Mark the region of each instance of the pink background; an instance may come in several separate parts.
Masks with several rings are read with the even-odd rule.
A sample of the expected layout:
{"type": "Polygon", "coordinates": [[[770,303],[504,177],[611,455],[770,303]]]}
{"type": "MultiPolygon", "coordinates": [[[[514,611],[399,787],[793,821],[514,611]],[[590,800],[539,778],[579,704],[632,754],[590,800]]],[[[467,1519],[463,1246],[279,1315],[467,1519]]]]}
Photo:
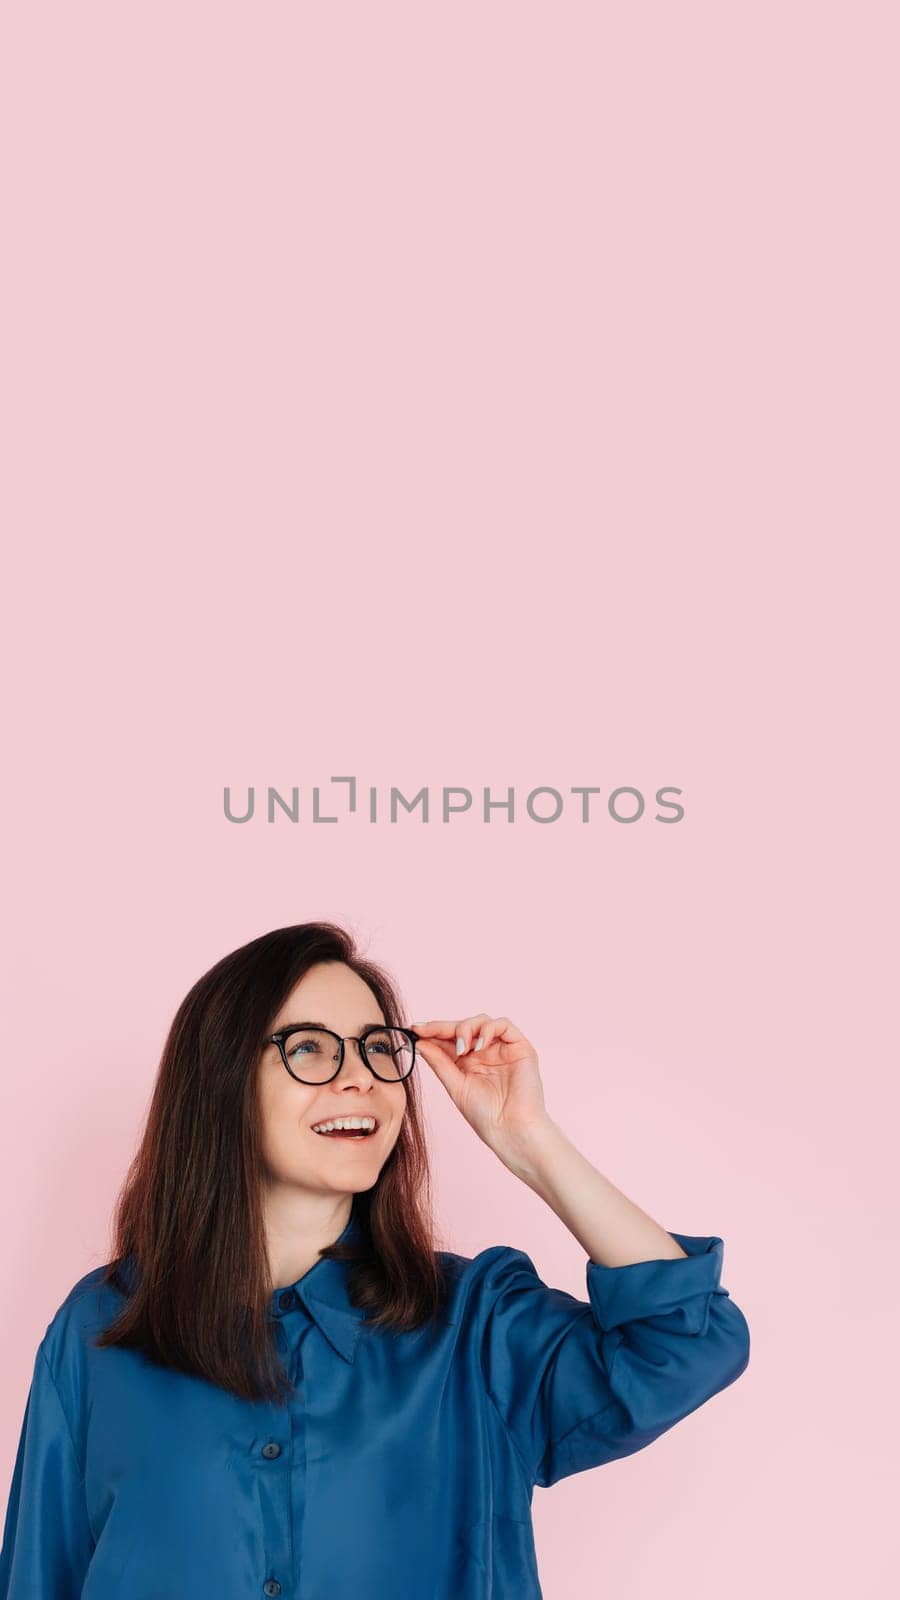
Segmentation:
{"type": "MultiPolygon", "coordinates": [[[[142,1123],[164,1033],[182,994],[216,958],[268,928],[321,915],[346,921],[399,978],[411,1017],[509,1014],[538,1046],[549,1109],[594,1163],[667,1228],[725,1238],[724,1281],[752,1327],[748,1373],[643,1454],[534,1494],[539,1563],[546,1597],[882,1597],[893,1591],[896,1397],[896,836],[896,588],[888,579],[897,526],[897,9],[889,5],[201,5],[6,6],[2,21],[5,510],[13,580],[3,628],[6,756],[3,1134],[3,1465],[7,1489],[35,1347],[73,1280],[106,1258],[110,1210],[142,1123]],[[310,791],[349,773],[366,789],[517,788],[520,820],[388,821],[310,825],[310,791]],[[574,800],[554,826],[528,820],[523,797],[540,785],[637,785],[648,804],[638,824],[579,823],[574,800]],[[240,796],[299,785],[304,822],[232,826],[223,819],[223,786],[240,796]],[[683,824],[653,822],[659,785],[682,789],[683,824]]],[[[423,1065],[443,1241],[467,1254],[499,1241],[528,1249],[546,1280],[584,1296],[584,1254],[556,1217],[482,1146],[423,1065]]]]}

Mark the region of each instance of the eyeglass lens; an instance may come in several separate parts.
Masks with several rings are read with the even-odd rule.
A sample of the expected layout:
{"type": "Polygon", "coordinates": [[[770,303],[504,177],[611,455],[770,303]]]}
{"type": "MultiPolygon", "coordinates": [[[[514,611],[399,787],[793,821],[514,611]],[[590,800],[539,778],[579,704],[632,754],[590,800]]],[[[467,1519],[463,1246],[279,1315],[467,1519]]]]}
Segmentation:
{"type": "MultiPolygon", "coordinates": [[[[315,1028],[293,1030],[284,1040],[284,1050],[291,1072],[306,1083],[326,1082],[334,1076],[339,1052],[338,1042],[333,1035],[315,1028]]],[[[366,1058],[376,1076],[386,1081],[400,1081],[410,1073],[415,1058],[412,1042],[406,1033],[398,1029],[386,1028],[367,1033],[363,1040],[366,1058]]]]}

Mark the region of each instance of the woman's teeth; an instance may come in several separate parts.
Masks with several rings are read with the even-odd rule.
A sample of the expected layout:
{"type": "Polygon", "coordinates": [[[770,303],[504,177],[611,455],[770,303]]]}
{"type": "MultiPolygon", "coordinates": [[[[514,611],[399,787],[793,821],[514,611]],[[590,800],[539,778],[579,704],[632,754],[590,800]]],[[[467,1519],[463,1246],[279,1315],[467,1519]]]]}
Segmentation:
{"type": "Polygon", "coordinates": [[[364,1137],[369,1135],[375,1130],[376,1122],[373,1117],[362,1117],[355,1116],[330,1120],[313,1125],[313,1131],[322,1134],[354,1134],[358,1137],[364,1137]]]}

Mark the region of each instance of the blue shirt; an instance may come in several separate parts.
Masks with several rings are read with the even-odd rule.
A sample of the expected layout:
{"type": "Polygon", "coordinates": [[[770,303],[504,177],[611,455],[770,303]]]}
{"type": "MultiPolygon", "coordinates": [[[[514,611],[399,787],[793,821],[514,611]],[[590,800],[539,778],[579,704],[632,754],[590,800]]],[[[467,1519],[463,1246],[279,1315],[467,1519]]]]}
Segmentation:
{"type": "MultiPolygon", "coordinates": [[[[37,1351],[14,1468],[0,1560],[0,1600],[172,1600],[176,1596],[239,1600],[278,1595],[287,1600],[542,1600],[531,1518],[532,1490],[637,1452],[735,1380],[749,1363],[749,1332],[745,1317],[720,1284],[723,1239],[671,1234],[688,1254],[611,1268],[586,1261],[587,1301],[542,1283],[528,1254],[500,1244],[469,1258],[439,1251],[454,1280],[447,1322],[429,1346],[430,1329],[401,1334],[370,1328],[348,1297],[345,1265],[321,1259],[291,1287],[274,1291],[270,1305],[283,1360],[298,1392],[286,1411],[267,1401],[247,1401],[192,1375],[154,1366],[137,1349],[91,1347],[90,1340],[121,1306],[121,1292],[99,1282],[103,1267],[79,1279],[54,1315],[37,1351]]],[[[352,1214],[342,1239],[360,1226],[352,1214]]]]}

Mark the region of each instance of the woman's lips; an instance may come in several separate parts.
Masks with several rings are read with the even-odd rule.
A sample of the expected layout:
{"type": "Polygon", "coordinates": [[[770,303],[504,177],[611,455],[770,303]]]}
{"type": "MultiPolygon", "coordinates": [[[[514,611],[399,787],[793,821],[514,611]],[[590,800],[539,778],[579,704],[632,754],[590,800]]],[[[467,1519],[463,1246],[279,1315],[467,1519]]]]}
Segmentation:
{"type": "Polygon", "coordinates": [[[375,1128],[362,1133],[351,1130],[334,1130],[327,1132],[320,1132],[316,1128],[311,1129],[315,1136],[335,1140],[343,1140],[362,1144],[372,1140],[380,1127],[377,1123],[375,1128]]]}

